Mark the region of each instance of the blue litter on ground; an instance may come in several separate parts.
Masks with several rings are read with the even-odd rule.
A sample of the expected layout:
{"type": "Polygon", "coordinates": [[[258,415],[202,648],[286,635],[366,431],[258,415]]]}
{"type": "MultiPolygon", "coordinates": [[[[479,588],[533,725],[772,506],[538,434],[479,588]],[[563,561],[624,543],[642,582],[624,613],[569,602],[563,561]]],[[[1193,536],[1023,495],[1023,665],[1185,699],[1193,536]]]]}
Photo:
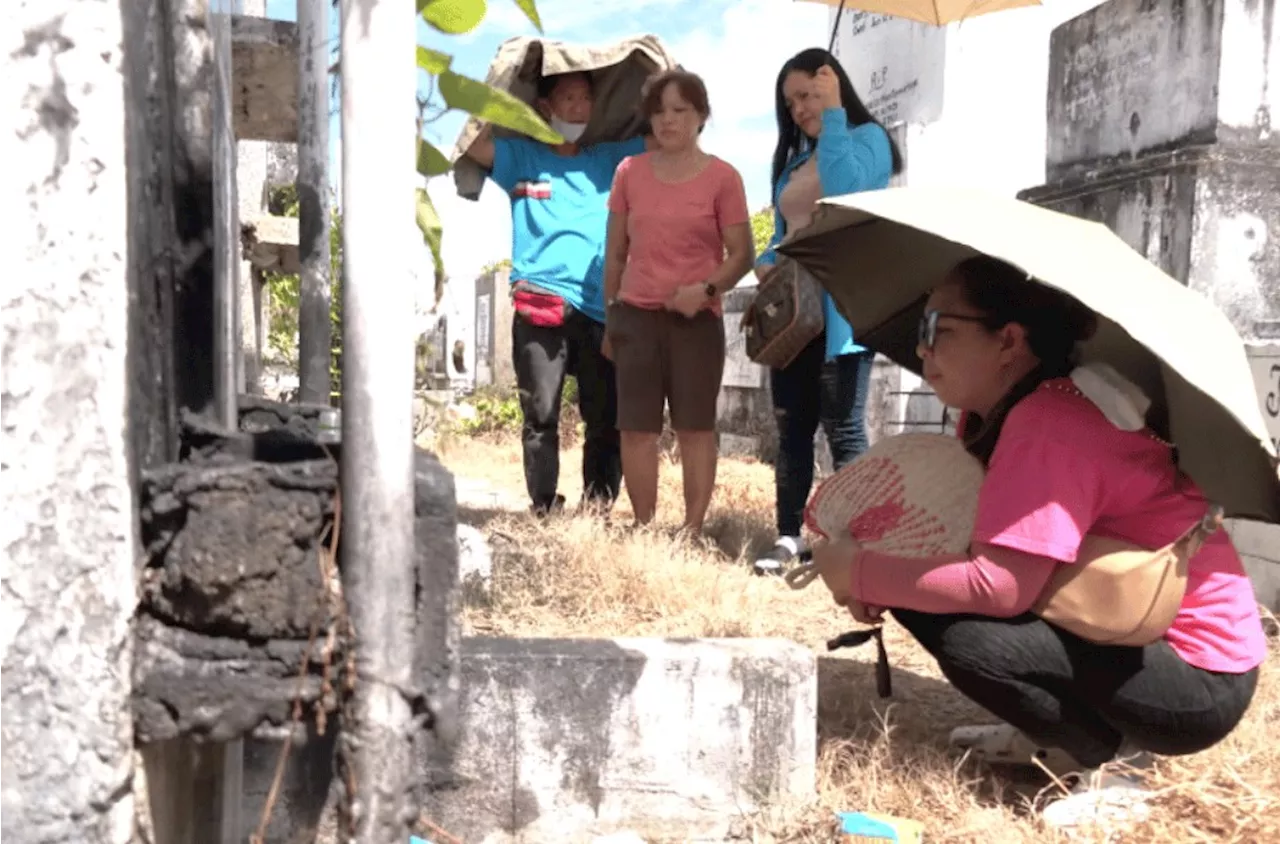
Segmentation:
{"type": "Polygon", "coordinates": [[[842,834],[859,836],[865,838],[878,839],[890,842],[899,842],[898,832],[892,825],[858,812],[839,813],[842,834]]]}
{"type": "Polygon", "coordinates": [[[837,815],[841,825],[841,839],[849,842],[860,841],[894,844],[922,844],[924,837],[924,825],[920,821],[874,812],[844,812],[837,815]]]}

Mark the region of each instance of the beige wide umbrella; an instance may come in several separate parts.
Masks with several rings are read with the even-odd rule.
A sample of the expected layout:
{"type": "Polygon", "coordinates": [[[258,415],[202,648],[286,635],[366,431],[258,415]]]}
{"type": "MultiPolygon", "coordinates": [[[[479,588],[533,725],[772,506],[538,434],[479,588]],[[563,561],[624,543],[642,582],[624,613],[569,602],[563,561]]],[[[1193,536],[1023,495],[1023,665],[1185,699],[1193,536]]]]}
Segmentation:
{"type": "Polygon", "coordinates": [[[1223,312],[1203,295],[1176,281],[1126,244],[1107,227],[1012,198],[964,188],[906,187],[858,193],[821,201],[813,222],[784,239],[778,251],[799,261],[824,285],[852,326],[857,341],[919,374],[921,363],[915,352],[918,320],[929,292],[958,261],[982,253],[1016,265],[1029,275],[1028,283],[1043,283],[1073,296],[1100,316],[1098,331],[1084,347],[1084,360],[1106,362],[1145,391],[1153,403],[1146,417],[1154,429],[1177,445],[1180,465],[1229,516],[1280,523],[1280,477],[1242,340],[1223,312]]]}
{"type": "MultiPolygon", "coordinates": [[[[591,75],[595,103],[590,120],[581,141],[586,144],[627,139],[641,133],[645,122],[639,111],[641,87],[651,74],[677,67],[677,63],[663,41],[657,35],[645,34],[597,44],[580,44],[527,36],[510,38],[501,44],[486,76],[486,83],[507,92],[533,106],[540,77],[580,71],[591,75]]],[[[453,152],[455,186],[460,197],[476,200],[483,186],[485,177],[484,169],[464,156],[486,124],[471,116],[461,130],[453,152]]],[[[510,129],[496,128],[496,136],[515,136],[510,129]]]]}
{"type": "Polygon", "coordinates": [[[796,0],[800,2],[816,2],[838,8],[904,18],[938,26],[944,26],[950,23],[1010,9],[1042,5],[1041,0],[796,0]]]}

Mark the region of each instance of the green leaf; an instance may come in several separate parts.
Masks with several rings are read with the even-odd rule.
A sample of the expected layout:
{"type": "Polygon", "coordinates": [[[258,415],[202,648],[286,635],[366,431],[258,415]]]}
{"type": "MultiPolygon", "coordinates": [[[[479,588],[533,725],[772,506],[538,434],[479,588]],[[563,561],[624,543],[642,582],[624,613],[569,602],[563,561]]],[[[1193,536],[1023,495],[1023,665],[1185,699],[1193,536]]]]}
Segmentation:
{"type": "Polygon", "coordinates": [[[548,144],[564,144],[564,138],[549,128],[535,110],[519,99],[507,92],[450,71],[446,71],[438,77],[438,86],[447,106],[465,111],[483,121],[515,131],[548,144]]]}
{"type": "Polygon", "coordinates": [[[447,157],[437,148],[426,140],[419,138],[417,158],[417,169],[420,174],[429,177],[443,174],[449,172],[451,165],[447,157]]]}
{"type": "Polygon", "coordinates": [[[514,0],[517,6],[521,9],[538,31],[539,33],[543,32],[539,14],[536,8],[535,0],[514,0]]]}
{"type": "Polygon", "coordinates": [[[432,254],[435,274],[435,297],[438,302],[443,294],[445,275],[441,248],[443,231],[441,222],[426,190],[419,187],[416,191],[416,222],[432,254]]]}
{"type": "Polygon", "coordinates": [[[422,16],[426,22],[439,31],[448,34],[457,35],[466,33],[474,29],[484,17],[486,12],[486,0],[428,0],[424,3],[419,0],[417,5],[422,16]]]}
{"type": "Polygon", "coordinates": [[[434,75],[442,74],[449,69],[452,57],[447,54],[421,46],[417,46],[417,63],[419,68],[434,75]]]}
{"type": "Polygon", "coordinates": [[[751,215],[750,220],[755,251],[758,256],[764,253],[773,237],[774,231],[774,220],[772,207],[766,207],[751,215]]]}

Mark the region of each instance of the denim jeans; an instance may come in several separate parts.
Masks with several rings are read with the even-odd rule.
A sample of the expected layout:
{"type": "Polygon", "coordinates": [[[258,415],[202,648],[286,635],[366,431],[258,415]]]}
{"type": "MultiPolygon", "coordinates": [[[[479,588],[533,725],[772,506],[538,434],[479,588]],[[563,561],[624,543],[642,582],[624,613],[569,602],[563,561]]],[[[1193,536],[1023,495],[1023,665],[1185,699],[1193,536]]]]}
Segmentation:
{"type": "Polygon", "coordinates": [[[771,393],[779,434],[779,452],[775,463],[776,519],[779,536],[798,536],[802,527],[803,511],[811,490],[814,472],[814,440],[819,424],[823,429],[832,453],[834,468],[839,469],[864,452],[868,446],[865,424],[865,412],[873,355],[870,351],[838,357],[825,362],[825,336],[819,336],[806,347],[788,367],[771,371],[771,393]]]}
{"type": "Polygon", "coordinates": [[[1062,748],[1085,767],[1096,767],[1111,759],[1124,741],[1140,749],[1165,756],[1197,753],[1219,742],[1235,728],[1251,704],[1259,677],[1257,668],[1236,675],[1199,669],[1184,661],[1164,639],[1144,647],[1110,646],[1090,643],[1029,613],[1009,619],[967,615],[937,615],[894,608],[892,615],[937,661],[942,672],[956,689],[1042,746],[1062,748]]]}
{"type": "Polygon", "coordinates": [[[523,418],[522,430],[523,460],[527,490],[535,510],[547,510],[555,504],[559,475],[559,428],[562,390],[566,375],[575,375],[578,382],[579,405],[585,429],[582,472],[585,501],[613,505],[621,486],[620,438],[616,426],[617,405],[614,366],[601,352],[605,326],[570,308],[563,324],[555,327],[533,325],[515,313],[512,330],[514,366],[523,418]]]}

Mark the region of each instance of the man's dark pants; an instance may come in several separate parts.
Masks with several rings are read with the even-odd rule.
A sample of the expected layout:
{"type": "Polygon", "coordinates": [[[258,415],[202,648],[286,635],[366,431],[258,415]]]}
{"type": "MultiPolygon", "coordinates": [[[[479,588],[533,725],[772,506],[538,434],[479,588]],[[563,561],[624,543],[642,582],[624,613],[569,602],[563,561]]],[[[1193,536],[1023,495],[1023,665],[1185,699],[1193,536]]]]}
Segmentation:
{"type": "Polygon", "coordinates": [[[620,492],[621,468],[614,366],[601,352],[605,326],[568,306],[563,324],[554,327],[533,325],[516,312],[513,321],[513,357],[523,419],[523,460],[528,493],[535,511],[544,512],[556,506],[559,471],[559,431],[561,399],[565,377],[573,374],[578,380],[579,407],[585,428],[582,471],[585,502],[611,507],[620,492]]]}

